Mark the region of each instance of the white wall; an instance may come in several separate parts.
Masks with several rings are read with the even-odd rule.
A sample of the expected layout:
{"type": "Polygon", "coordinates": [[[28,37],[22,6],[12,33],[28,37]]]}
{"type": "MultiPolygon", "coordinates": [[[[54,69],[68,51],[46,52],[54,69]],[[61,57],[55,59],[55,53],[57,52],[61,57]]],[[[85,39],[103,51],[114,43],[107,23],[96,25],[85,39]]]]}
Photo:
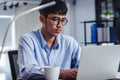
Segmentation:
{"type": "MultiPolygon", "coordinates": [[[[84,29],[83,31],[84,26],[83,23],[81,23],[79,22],[91,20],[95,20],[95,0],[76,0],[75,11],[75,27],[74,25],[75,29],[75,37],[80,44],[83,42],[84,42],[84,29]]],[[[90,30],[87,30],[88,34],[90,34],[90,30]]],[[[86,25],[89,27],[92,25],[90,24],[86,25]]],[[[87,36],[89,36],[88,41],[90,41],[90,35],[87,36]]]]}
{"type": "Polygon", "coordinates": [[[74,9],[75,11],[74,6],[72,3],[73,2],[68,2],[67,7],[68,5],[68,11],[67,15],[68,21],[67,25],[65,25],[63,32],[65,34],[75,37],[75,33],[74,35],[75,31],[75,27],[74,29],[75,25],[75,22],[74,24],[75,20],[75,13],[74,9]]]}
{"type": "MultiPolygon", "coordinates": [[[[92,20],[95,20],[95,0],[76,0],[76,4],[74,6],[73,1],[74,0],[67,0],[68,12],[67,16],[68,20],[68,23],[65,27],[63,31],[63,33],[74,37],[78,42],[81,46],[82,45],[84,44],[84,27],[83,23],[80,23],[80,22],[92,20]]],[[[93,23],[89,23],[88,25],[87,23],[87,41],[91,41],[91,34],[90,27],[92,24],[93,23]]]]}
{"type": "MultiPolygon", "coordinates": [[[[17,39],[16,44],[17,47],[18,40],[21,35],[27,32],[38,29],[40,28],[41,24],[39,21],[39,12],[37,11],[35,11],[30,13],[26,15],[25,15],[18,19],[17,20],[15,24],[17,25],[15,25],[16,29],[16,41],[17,39]]],[[[23,5],[16,9],[16,15],[20,14],[20,13],[35,7],[39,4],[30,4],[28,5],[23,5]]]]}
{"type": "MultiPolygon", "coordinates": [[[[13,17],[11,16],[14,16],[15,12],[14,8],[12,9],[11,9],[7,7],[7,10],[3,10],[3,6],[1,3],[0,8],[0,34],[1,32],[0,36],[0,40],[1,38],[0,43],[1,45],[2,43],[3,39],[3,35],[4,35],[6,31],[6,27],[7,28],[9,23],[10,23],[11,20],[9,20],[13,17]]],[[[3,52],[0,59],[0,80],[11,80],[11,73],[9,65],[8,54],[7,56],[7,51],[5,52],[3,52]]],[[[15,40],[13,40],[14,38],[12,37],[15,37],[11,34],[13,33],[15,33],[10,30],[14,27],[11,27],[9,30],[6,40],[5,46],[4,49],[5,51],[7,49],[8,50],[12,48],[13,47],[12,43],[14,42],[11,42],[15,40]]],[[[0,49],[1,47],[1,46],[0,44],[0,49]]]]}
{"type": "Polygon", "coordinates": [[[7,5],[7,10],[3,10],[3,5],[0,5],[0,15],[2,15],[13,16],[15,13],[15,9],[14,8],[12,9],[8,8],[8,7],[7,5]]]}

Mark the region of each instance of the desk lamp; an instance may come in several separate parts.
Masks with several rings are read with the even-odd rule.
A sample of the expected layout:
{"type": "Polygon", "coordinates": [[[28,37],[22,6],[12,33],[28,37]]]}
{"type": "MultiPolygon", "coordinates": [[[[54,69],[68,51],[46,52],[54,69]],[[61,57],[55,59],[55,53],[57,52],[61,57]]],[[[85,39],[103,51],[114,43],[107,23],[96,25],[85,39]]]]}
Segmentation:
{"type": "Polygon", "coordinates": [[[0,51],[0,57],[1,59],[1,55],[3,51],[5,44],[6,39],[8,32],[9,28],[12,26],[13,22],[17,20],[17,19],[21,17],[34,11],[40,9],[38,10],[43,9],[45,9],[43,8],[49,7],[53,5],[55,5],[55,1],[52,1],[43,5],[38,6],[34,8],[28,10],[19,14],[13,18],[13,19],[9,24],[6,30],[4,38],[3,37],[2,47],[0,51]]]}

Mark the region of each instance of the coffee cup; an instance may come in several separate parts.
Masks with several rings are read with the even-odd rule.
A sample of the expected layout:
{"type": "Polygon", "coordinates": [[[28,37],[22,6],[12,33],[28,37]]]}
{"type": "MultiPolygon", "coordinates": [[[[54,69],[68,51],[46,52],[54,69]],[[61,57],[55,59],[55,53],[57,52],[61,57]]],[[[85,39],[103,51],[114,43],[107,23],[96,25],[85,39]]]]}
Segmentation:
{"type": "Polygon", "coordinates": [[[44,68],[44,71],[46,80],[58,80],[59,78],[60,71],[60,67],[56,67],[48,66],[44,68]]]}

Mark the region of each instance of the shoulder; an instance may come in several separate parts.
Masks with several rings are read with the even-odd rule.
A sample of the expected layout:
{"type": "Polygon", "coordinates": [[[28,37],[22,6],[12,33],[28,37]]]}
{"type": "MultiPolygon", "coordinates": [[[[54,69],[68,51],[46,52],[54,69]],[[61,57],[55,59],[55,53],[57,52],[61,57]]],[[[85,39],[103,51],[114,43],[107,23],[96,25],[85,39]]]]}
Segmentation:
{"type": "Polygon", "coordinates": [[[37,38],[36,36],[37,32],[38,31],[33,31],[26,33],[22,35],[21,36],[19,39],[19,41],[23,41],[30,42],[37,38]]]}
{"type": "Polygon", "coordinates": [[[67,35],[61,34],[60,37],[61,35],[61,40],[66,42],[70,44],[78,44],[78,43],[75,39],[74,37],[67,35]]]}
{"type": "Polygon", "coordinates": [[[61,35],[61,47],[62,45],[65,49],[66,46],[66,49],[74,53],[80,53],[81,51],[81,47],[77,41],[77,39],[76,41],[74,37],[62,34],[61,35]]]}
{"type": "Polygon", "coordinates": [[[33,31],[26,33],[21,36],[20,38],[30,38],[35,37],[35,35],[39,34],[36,32],[38,31],[33,31]]]}
{"type": "Polygon", "coordinates": [[[72,41],[76,41],[74,37],[67,35],[61,34],[61,38],[65,39],[63,40],[72,41]]]}
{"type": "Polygon", "coordinates": [[[32,32],[27,33],[23,34],[20,38],[21,39],[31,38],[32,36],[32,32]]]}
{"type": "Polygon", "coordinates": [[[37,38],[35,35],[37,31],[33,31],[26,33],[21,36],[18,41],[19,48],[20,46],[26,48],[24,47],[28,48],[27,47],[33,48],[36,42],[37,38]]]}

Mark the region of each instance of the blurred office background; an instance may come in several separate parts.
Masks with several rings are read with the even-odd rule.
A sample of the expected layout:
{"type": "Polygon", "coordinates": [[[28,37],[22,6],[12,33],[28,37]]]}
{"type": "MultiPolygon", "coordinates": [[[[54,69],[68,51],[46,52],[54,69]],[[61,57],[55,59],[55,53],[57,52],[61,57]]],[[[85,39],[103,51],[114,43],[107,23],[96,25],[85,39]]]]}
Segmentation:
{"type": "MultiPolygon", "coordinates": [[[[41,23],[39,21],[39,13],[38,11],[34,11],[34,12],[28,14],[22,17],[15,21],[13,25],[10,28],[7,37],[5,45],[2,56],[1,55],[0,62],[0,80],[12,80],[11,76],[11,72],[10,68],[9,63],[7,52],[7,51],[11,50],[15,50],[17,49],[17,45],[19,37],[23,34],[32,30],[35,30],[40,28],[41,27],[41,23]]],[[[68,12],[67,16],[68,20],[69,20],[67,25],[65,27],[63,31],[63,33],[74,37],[82,47],[84,45],[83,41],[84,43],[84,24],[79,22],[90,20],[95,20],[96,16],[95,15],[95,0],[65,0],[67,4],[69,9],[68,12]]],[[[38,5],[41,0],[20,0],[13,1],[8,0],[4,1],[1,1],[0,4],[0,50],[1,48],[3,39],[6,29],[7,28],[9,23],[13,20],[13,17],[25,11],[34,7],[38,6],[38,5]]],[[[89,27],[87,31],[89,33],[90,33],[89,27]]],[[[86,25],[89,26],[93,23],[86,25]]],[[[90,40],[88,37],[88,42],[90,40]]],[[[90,35],[87,36],[89,37],[90,35]]]]}

